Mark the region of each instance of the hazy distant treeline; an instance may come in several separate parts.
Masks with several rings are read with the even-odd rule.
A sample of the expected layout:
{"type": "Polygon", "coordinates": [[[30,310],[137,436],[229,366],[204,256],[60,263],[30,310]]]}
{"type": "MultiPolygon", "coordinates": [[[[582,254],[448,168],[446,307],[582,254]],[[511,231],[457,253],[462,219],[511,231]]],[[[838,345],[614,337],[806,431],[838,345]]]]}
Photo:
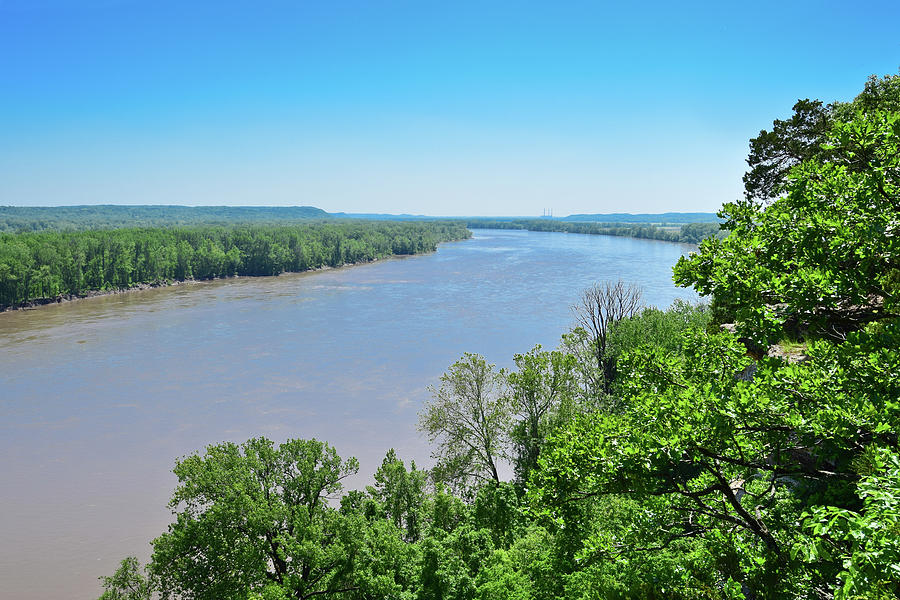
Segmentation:
{"type": "Polygon", "coordinates": [[[510,220],[477,219],[468,219],[467,227],[475,228],[517,229],[521,230],[597,234],[641,238],[687,243],[698,243],[705,238],[715,236],[723,237],[728,233],[720,229],[719,223],[690,223],[679,226],[669,226],[663,227],[654,225],[610,223],[571,222],[552,219],[510,220]]]}
{"type": "Polygon", "coordinates": [[[32,207],[0,206],[0,232],[20,232],[54,230],[58,231],[119,228],[249,224],[284,224],[330,218],[330,214],[319,208],[308,206],[269,207],[265,206],[220,206],[132,205],[88,205],[82,206],[32,207]]]}
{"type": "Polygon", "coordinates": [[[91,290],[123,289],[137,285],[177,280],[206,279],[239,275],[276,275],[283,272],[298,272],[321,267],[368,261],[393,255],[405,255],[433,251],[439,242],[464,239],[471,235],[462,222],[440,221],[410,223],[358,222],[314,223],[291,226],[221,226],[113,229],[71,232],[0,234],[0,308],[21,304],[37,299],[84,293],[91,290]]]}
{"type": "Polygon", "coordinates": [[[651,224],[668,223],[673,224],[706,223],[721,222],[716,213],[702,212],[667,212],[665,213],[610,213],[588,214],[573,214],[559,219],[564,221],[581,222],[591,222],[623,224],[651,224]]]}

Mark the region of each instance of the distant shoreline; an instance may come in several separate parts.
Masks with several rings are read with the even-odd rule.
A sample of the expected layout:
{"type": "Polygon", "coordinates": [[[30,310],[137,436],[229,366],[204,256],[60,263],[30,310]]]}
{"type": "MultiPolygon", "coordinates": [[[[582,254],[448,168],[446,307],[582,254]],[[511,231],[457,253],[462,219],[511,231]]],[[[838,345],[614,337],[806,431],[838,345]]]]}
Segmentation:
{"type": "Polygon", "coordinates": [[[556,221],[531,219],[506,221],[494,220],[468,220],[465,225],[470,229],[492,229],[523,230],[539,232],[567,233],[621,237],[656,240],[677,243],[698,244],[705,238],[715,236],[722,238],[728,233],[722,230],[719,223],[688,223],[677,226],[646,224],[556,221]]]}
{"type": "Polygon", "coordinates": [[[693,242],[681,241],[649,237],[645,237],[607,233],[583,232],[561,231],[550,231],[529,229],[484,227],[469,226],[469,229],[473,232],[477,230],[488,231],[521,231],[530,233],[553,234],[576,235],[623,238],[655,243],[673,244],[690,247],[695,249],[699,247],[699,243],[693,242]]]}
{"type": "Polygon", "coordinates": [[[15,234],[0,234],[0,310],[30,308],[84,298],[169,285],[174,282],[312,271],[326,266],[337,267],[403,255],[410,255],[433,252],[441,242],[466,239],[472,235],[461,222],[389,223],[391,222],[348,222],[312,223],[296,226],[212,227],[100,229],[66,232],[47,231],[15,234]]]}
{"type": "MultiPolygon", "coordinates": [[[[126,288],[116,288],[104,290],[89,290],[81,294],[63,294],[50,298],[36,298],[23,303],[7,306],[0,306],[0,314],[44,308],[44,307],[115,295],[139,292],[182,285],[247,278],[276,277],[283,275],[307,274],[368,264],[381,261],[431,254],[431,252],[421,252],[414,254],[396,254],[385,257],[333,266],[327,265],[301,271],[285,271],[276,275],[239,275],[198,279],[179,279],[135,284],[126,288]]],[[[557,233],[583,235],[601,235],[613,237],[623,237],[654,242],[672,243],[696,247],[697,243],[676,240],[596,231],[568,231],[532,229],[524,227],[497,227],[492,224],[477,225],[469,224],[469,230],[487,230],[524,231],[535,233],[557,233]]]]}
{"type": "Polygon", "coordinates": [[[125,288],[119,288],[104,290],[90,290],[82,294],[64,294],[51,298],[41,298],[10,306],[0,307],[0,314],[39,309],[74,302],[122,294],[127,294],[183,285],[209,283],[219,281],[229,281],[237,279],[255,279],[267,277],[278,277],[284,275],[293,275],[308,274],[370,264],[395,259],[403,259],[415,256],[421,256],[431,253],[419,253],[412,255],[397,255],[352,263],[348,263],[335,267],[327,265],[302,271],[287,271],[274,275],[240,275],[202,279],[187,279],[147,283],[141,283],[125,288]]]}

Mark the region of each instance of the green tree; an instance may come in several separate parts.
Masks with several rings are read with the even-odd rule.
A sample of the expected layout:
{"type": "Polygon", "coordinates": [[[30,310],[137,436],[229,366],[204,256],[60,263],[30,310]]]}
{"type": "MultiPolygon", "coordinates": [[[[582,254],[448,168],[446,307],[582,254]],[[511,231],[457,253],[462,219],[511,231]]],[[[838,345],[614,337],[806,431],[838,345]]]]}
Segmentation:
{"type": "Polygon", "coordinates": [[[575,370],[575,357],[558,350],[546,352],[538,345],[527,353],[514,355],[517,370],[508,374],[507,379],[509,386],[510,410],[519,419],[513,422],[509,437],[513,446],[514,467],[518,478],[526,482],[530,472],[536,467],[541,448],[547,436],[558,423],[565,420],[572,411],[572,405],[578,392],[575,370]]]}
{"type": "Polygon", "coordinates": [[[341,491],[341,480],[358,470],[356,459],[342,461],[331,446],[315,440],[289,440],[277,447],[270,441],[260,437],[239,445],[227,443],[208,447],[204,456],[192,455],[177,462],[175,473],[180,481],[170,503],[176,518],[169,531],[155,540],[150,570],[158,581],[162,598],[216,599],[245,598],[252,593],[272,593],[276,587],[285,598],[300,600],[313,597],[325,597],[359,589],[361,584],[354,578],[354,562],[362,542],[353,533],[357,530],[326,502],[341,491]]]}
{"type": "Polygon", "coordinates": [[[479,600],[530,600],[532,596],[532,583],[525,573],[520,570],[522,565],[516,565],[505,550],[495,550],[489,557],[477,574],[475,581],[476,588],[475,598],[479,600]]]}
{"type": "Polygon", "coordinates": [[[602,557],[650,555],[684,539],[695,538],[737,548],[742,559],[736,564],[726,564],[718,575],[720,581],[736,580],[758,598],[777,598],[795,585],[810,585],[810,580],[788,578],[788,549],[794,536],[801,506],[797,488],[810,498],[828,488],[835,500],[851,498],[845,483],[854,477],[848,459],[829,431],[836,408],[848,403],[849,397],[834,397],[835,387],[821,377],[836,367],[834,363],[815,369],[820,377],[812,379],[813,364],[804,364],[802,374],[770,361],[752,382],[735,377],[750,361],[741,345],[727,333],[711,336],[700,332],[687,339],[682,355],[646,348],[625,358],[624,410],[615,414],[594,413],[577,419],[571,427],[555,436],[542,458],[543,468],[534,476],[532,490],[535,506],[549,507],[549,516],[566,529],[578,529],[585,516],[578,505],[613,493],[634,499],[640,507],[625,528],[612,535],[591,536],[582,542],[602,557]],[[807,401],[800,407],[786,390],[801,385],[807,401]]]}
{"type": "Polygon", "coordinates": [[[762,130],[757,137],[750,140],[750,150],[747,160],[749,169],[743,178],[746,199],[758,203],[765,202],[778,197],[783,193],[790,170],[805,161],[812,159],[827,161],[831,151],[825,144],[829,133],[836,122],[851,120],[858,111],[867,114],[879,111],[900,112],[900,75],[890,75],[880,78],[873,75],[867,81],[864,89],[851,103],[837,102],[826,105],[820,100],[801,99],[793,106],[793,115],[785,120],[774,120],[771,130],[762,130]]]}
{"type": "Polygon", "coordinates": [[[499,548],[507,548],[511,546],[519,534],[524,525],[523,512],[518,490],[513,484],[506,482],[497,483],[489,482],[479,488],[471,505],[471,521],[476,528],[489,531],[494,545],[499,548]]]}
{"type": "Polygon", "coordinates": [[[481,356],[466,353],[441,376],[440,387],[431,387],[432,398],[420,415],[419,426],[437,446],[434,455],[438,462],[434,469],[439,478],[458,487],[485,480],[500,481],[499,466],[504,454],[510,414],[508,397],[504,390],[505,377],[481,356]]]}
{"type": "Polygon", "coordinates": [[[136,557],[131,556],[122,560],[119,567],[112,576],[103,576],[99,578],[103,587],[104,591],[98,600],[150,600],[154,592],[153,586],[149,578],[141,572],[140,564],[136,557]]]}
{"type": "Polygon", "coordinates": [[[822,152],[821,145],[834,122],[833,107],[824,105],[820,100],[801,99],[793,106],[793,114],[789,119],[783,120],[775,119],[771,130],[762,130],[757,137],[750,139],[750,151],[747,161],[750,168],[743,178],[746,198],[763,202],[778,197],[781,193],[788,171],[805,160],[820,156],[822,152]]]}
{"type": "Polygon", "coordinates": [[[676,299],[668,309],[662,310],[652,307],[646,308],[629,318],[620,320],[614,323],[610,329],[607,354],[616,362],[627,353],[648,345],[668,351],[677,351],[680,347],[686,332],[695,329],[706,329],[710,321],[710,313],[706,304],[696,304],[676,299]]]}
{"type": "Polygon", "coordinates": [[[426,493],[427,473],[416,468],[415,462],[407,469],[403,461],[397,458],[395,451],[391,449],[374,475],[375,485],[368,488],[369,495],[378,501],[380,508],[379,513],[393,523],[403,534],[404,539],[409,542],[416,542],[421,536],[423,525],[423,510],[426,493]]]}
{"type": "Polygon", "coordinates": [[[875,112],[869,115],[858,113],[850,122],[837,122],[829,135],[829,162],[813,158],[794,168],[786,188],[786,195],[764,208],[748,201],[725,205],[722,214],[731,233],[726,239],[709,238],[700,245],[700,253],[681,258],[675,267],[675,281],[681,285],[693,285],[701,294],[713,296],[717,310],[734,318],[739,333],[766,346],[785,336],[785,329],[838,339],[865,323],[895,316],[900,285],[900,240],[898,218],[900,211],[900,113],[875,112]]]}
{"type": "Polygon", "coordinates": [[[366,600],[386,598],[401,600],[412,600],[415,596],[418,586],[421,551],[419,545],[404,540],[402,531],[391,522],[381,517],[369,518],[359,512],[341,510],[344,515],[342,533],[354,550],[350,567],[355,588],[338,594],[338,597],[366,600]]]}
{"type": "Polygon", "coordinates": [[[835,587],[835,600],[887,599],[900,597],[900,457],[895,450],[874,446],[869,448],[860,465],[866,472],[858,484],[858,493],[862,502],[861,510],[856,511],[830,506],[817,506],[804,515],[804,523],[808,536],[797,543],[793,552],[803,555],[815,567],[822,563],[828,564],[836,558],[840,560],[842,568],[837,577],[839,582],[835,587]]]}

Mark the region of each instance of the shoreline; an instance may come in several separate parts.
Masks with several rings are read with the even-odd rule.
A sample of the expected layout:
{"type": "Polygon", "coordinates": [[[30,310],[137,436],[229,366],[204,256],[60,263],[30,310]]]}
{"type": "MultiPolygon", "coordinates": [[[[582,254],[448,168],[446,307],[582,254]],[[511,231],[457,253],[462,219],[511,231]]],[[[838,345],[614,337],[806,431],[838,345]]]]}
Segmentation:
{"type": "Polygon", "coordinates": [[[620,238],[643,241],[682,245],[691,247],[695,249],[699,247],[699,243],[663,239],[659,238],[635,236],[631,235],[622,235],[609,233],[562,231],[558,231],[531,229],[521,228],[523,229],[509,228],[481,227],[470,227],[471,230],[480,230],[487,231],[491,230],[498,231],[525,231],[531,233],[559,234],[574,235],[603,236],[620,238]]]}
{"type": "Polygon", "coordinates": [[[51,298],[44,298],[34,299],[24,303],[0,308],[0,314],[32,310],[36,310],[47,307],[114,295],[134,293],[151,290],[193,284],[249,278],[276,277],[284,275],[301,275],[365,265],[387,260],[400,259],[431,254],[429,252],[410,255],[393,255],[386,257],[352,263],[348,263],[335,267],[328,265],[302,271],[285,271],[276,275],[238,275],[205,279],[189,279],[135,284],[127,288],[119,288],[104,290],[90,290],[80,294],[64,294],[51,298]]]}
{"type": "MultiPolygon", "coordinates": [[[[245,278],[278,277],[284,275],[301,275],[370,264],[381,261],[403,259],[431,254],[437,251],[412,254],[395,254],[380,258],[335,266],[325,265],[303,271],[285,271],[276,275],[238,275],[205,279],[190,279],[161,282],[139,283],[129,287],[104,290],[89,290],[81,294],[64,294],[51,298],[41,298],[10,306],[0,307],[0,314],[40,309],[45,307],[122,294],[126,294],[190,284],[196,284],[245,278]]],[[[523,231],[535,233],[589,235],[596,235],[675,244],[696,248],[697,244],[660,239],[599,233],[559,231],[547,231],[515,228],[469,227],[478,230],[523,231]]],[[[439,242],[438,247],[442,244],[470,240],[471,236],[464,239],[439,242]]]]}

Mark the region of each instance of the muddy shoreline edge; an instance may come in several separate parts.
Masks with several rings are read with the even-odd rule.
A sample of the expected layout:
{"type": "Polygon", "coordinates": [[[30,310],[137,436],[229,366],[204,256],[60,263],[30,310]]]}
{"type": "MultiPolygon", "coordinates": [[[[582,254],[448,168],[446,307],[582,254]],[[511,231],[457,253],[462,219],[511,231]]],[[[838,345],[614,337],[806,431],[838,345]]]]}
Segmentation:
{"type": "Polygon", "coordinates": [[[382,258],[375,258],[371,260],[345,264],[334,267],[328,265],[302,271],[287,271],[274,275],[238,275],[227,277],[220,277],[205,279],[187,279],[136,284],[126,288],[119,288],[104,290],[90,290],[81,294],[62,294],[55,297],[34,299],[27,302],[9,306],[0,306],[0,314],[39,309],[44,307],[114,295],[134,293],[154,289],[218,281],[266,277],[277,277],[283,275],[308,274],[369,264],[388,260],[403,259],[415,256],[420,256],[432,253],[420,253],[412,255],[393,255],[382,258]]]}

